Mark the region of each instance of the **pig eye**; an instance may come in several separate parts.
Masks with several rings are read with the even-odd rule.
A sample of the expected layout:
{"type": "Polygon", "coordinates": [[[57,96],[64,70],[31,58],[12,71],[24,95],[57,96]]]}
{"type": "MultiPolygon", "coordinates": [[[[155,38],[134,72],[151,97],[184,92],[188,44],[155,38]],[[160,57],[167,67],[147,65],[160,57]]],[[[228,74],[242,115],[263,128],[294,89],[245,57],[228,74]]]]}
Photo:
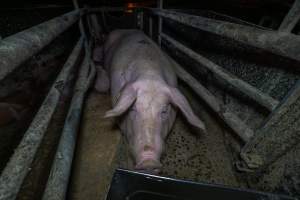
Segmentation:
{"type": "Polygon", "coordinates": [[[163,120],[166,120],[168,116],[169,112],[169,105],[165,105],[167,106],[164,106],[161,112],[161,116],[163,120]]]}
{"type": "Polygon", "coordinates": [[[136,112],[136,108],[132,107],[130,110],[131,113],[135,113],[136,112]]]}
{"type": "Polygon", "coordinates": [[[131,116],[135,116],[136,112],[136,108],[132,107],[131,109],[130,107],[129,113],[131,116]]]}

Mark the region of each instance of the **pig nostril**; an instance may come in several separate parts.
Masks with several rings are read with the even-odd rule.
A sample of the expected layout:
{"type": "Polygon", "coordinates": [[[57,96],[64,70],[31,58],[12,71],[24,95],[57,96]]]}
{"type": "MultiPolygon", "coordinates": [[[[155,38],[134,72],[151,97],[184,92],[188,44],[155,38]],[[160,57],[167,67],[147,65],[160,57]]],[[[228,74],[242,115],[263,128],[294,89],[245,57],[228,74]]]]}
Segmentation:
{"type": "Polygon", "coordinates": [[[151,146],[147,145],[145,145],[143,149],[145,151],[153,151],[153,148],[151,146]]]}

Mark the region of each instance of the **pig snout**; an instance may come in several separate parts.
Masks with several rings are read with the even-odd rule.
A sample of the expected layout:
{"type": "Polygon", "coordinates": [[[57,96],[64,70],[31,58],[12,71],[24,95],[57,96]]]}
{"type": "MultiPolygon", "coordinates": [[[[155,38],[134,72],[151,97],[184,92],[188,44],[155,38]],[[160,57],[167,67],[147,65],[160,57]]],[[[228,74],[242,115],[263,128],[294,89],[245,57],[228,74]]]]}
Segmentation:
{"type": "Polygon", "coordinates": [[[142,152],[137,161],[135,167],[135,169],[139,171],[148,173],[157,174],[161,171],[162,165],[156,155],[155,152],[147,151],[149,152],[142,152]]]}

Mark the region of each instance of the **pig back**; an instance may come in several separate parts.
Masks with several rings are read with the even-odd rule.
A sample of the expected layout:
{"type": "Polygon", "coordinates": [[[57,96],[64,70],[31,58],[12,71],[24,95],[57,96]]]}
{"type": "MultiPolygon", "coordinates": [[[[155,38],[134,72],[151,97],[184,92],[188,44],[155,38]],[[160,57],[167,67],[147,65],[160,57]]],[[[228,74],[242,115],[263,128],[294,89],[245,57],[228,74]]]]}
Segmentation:
{"type": "Polygon", "coordinates": [[[127,82],[132,82],[138,78],[150,76],[158,80],[164,80],[169,85],[175,87],[177,84],[176,77],[171,64],[168,59],[157,45],[141,31],[135,30],[120,30],[118,31],[113,31],[109,36],[105,45],[105,67],[109,73],[111,84],[111,96],[114,98],[124,86],[127,82]]]}

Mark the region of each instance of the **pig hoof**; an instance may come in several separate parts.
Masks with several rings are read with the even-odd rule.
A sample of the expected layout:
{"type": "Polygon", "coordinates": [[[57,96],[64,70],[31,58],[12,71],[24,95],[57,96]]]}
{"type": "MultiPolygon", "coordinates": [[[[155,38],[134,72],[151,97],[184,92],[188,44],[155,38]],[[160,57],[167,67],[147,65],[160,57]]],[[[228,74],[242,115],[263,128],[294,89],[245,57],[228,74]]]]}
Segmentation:
{"type": "Polygon", "coordinates": [[[158,174],[161,170],[162,166],[160,162],[156,160],[148,159],[149,160],[145,160],[139,163],[135,166],[135,170],[137,170],[141,172],[149,173],[154,174],[158,174]]]}

